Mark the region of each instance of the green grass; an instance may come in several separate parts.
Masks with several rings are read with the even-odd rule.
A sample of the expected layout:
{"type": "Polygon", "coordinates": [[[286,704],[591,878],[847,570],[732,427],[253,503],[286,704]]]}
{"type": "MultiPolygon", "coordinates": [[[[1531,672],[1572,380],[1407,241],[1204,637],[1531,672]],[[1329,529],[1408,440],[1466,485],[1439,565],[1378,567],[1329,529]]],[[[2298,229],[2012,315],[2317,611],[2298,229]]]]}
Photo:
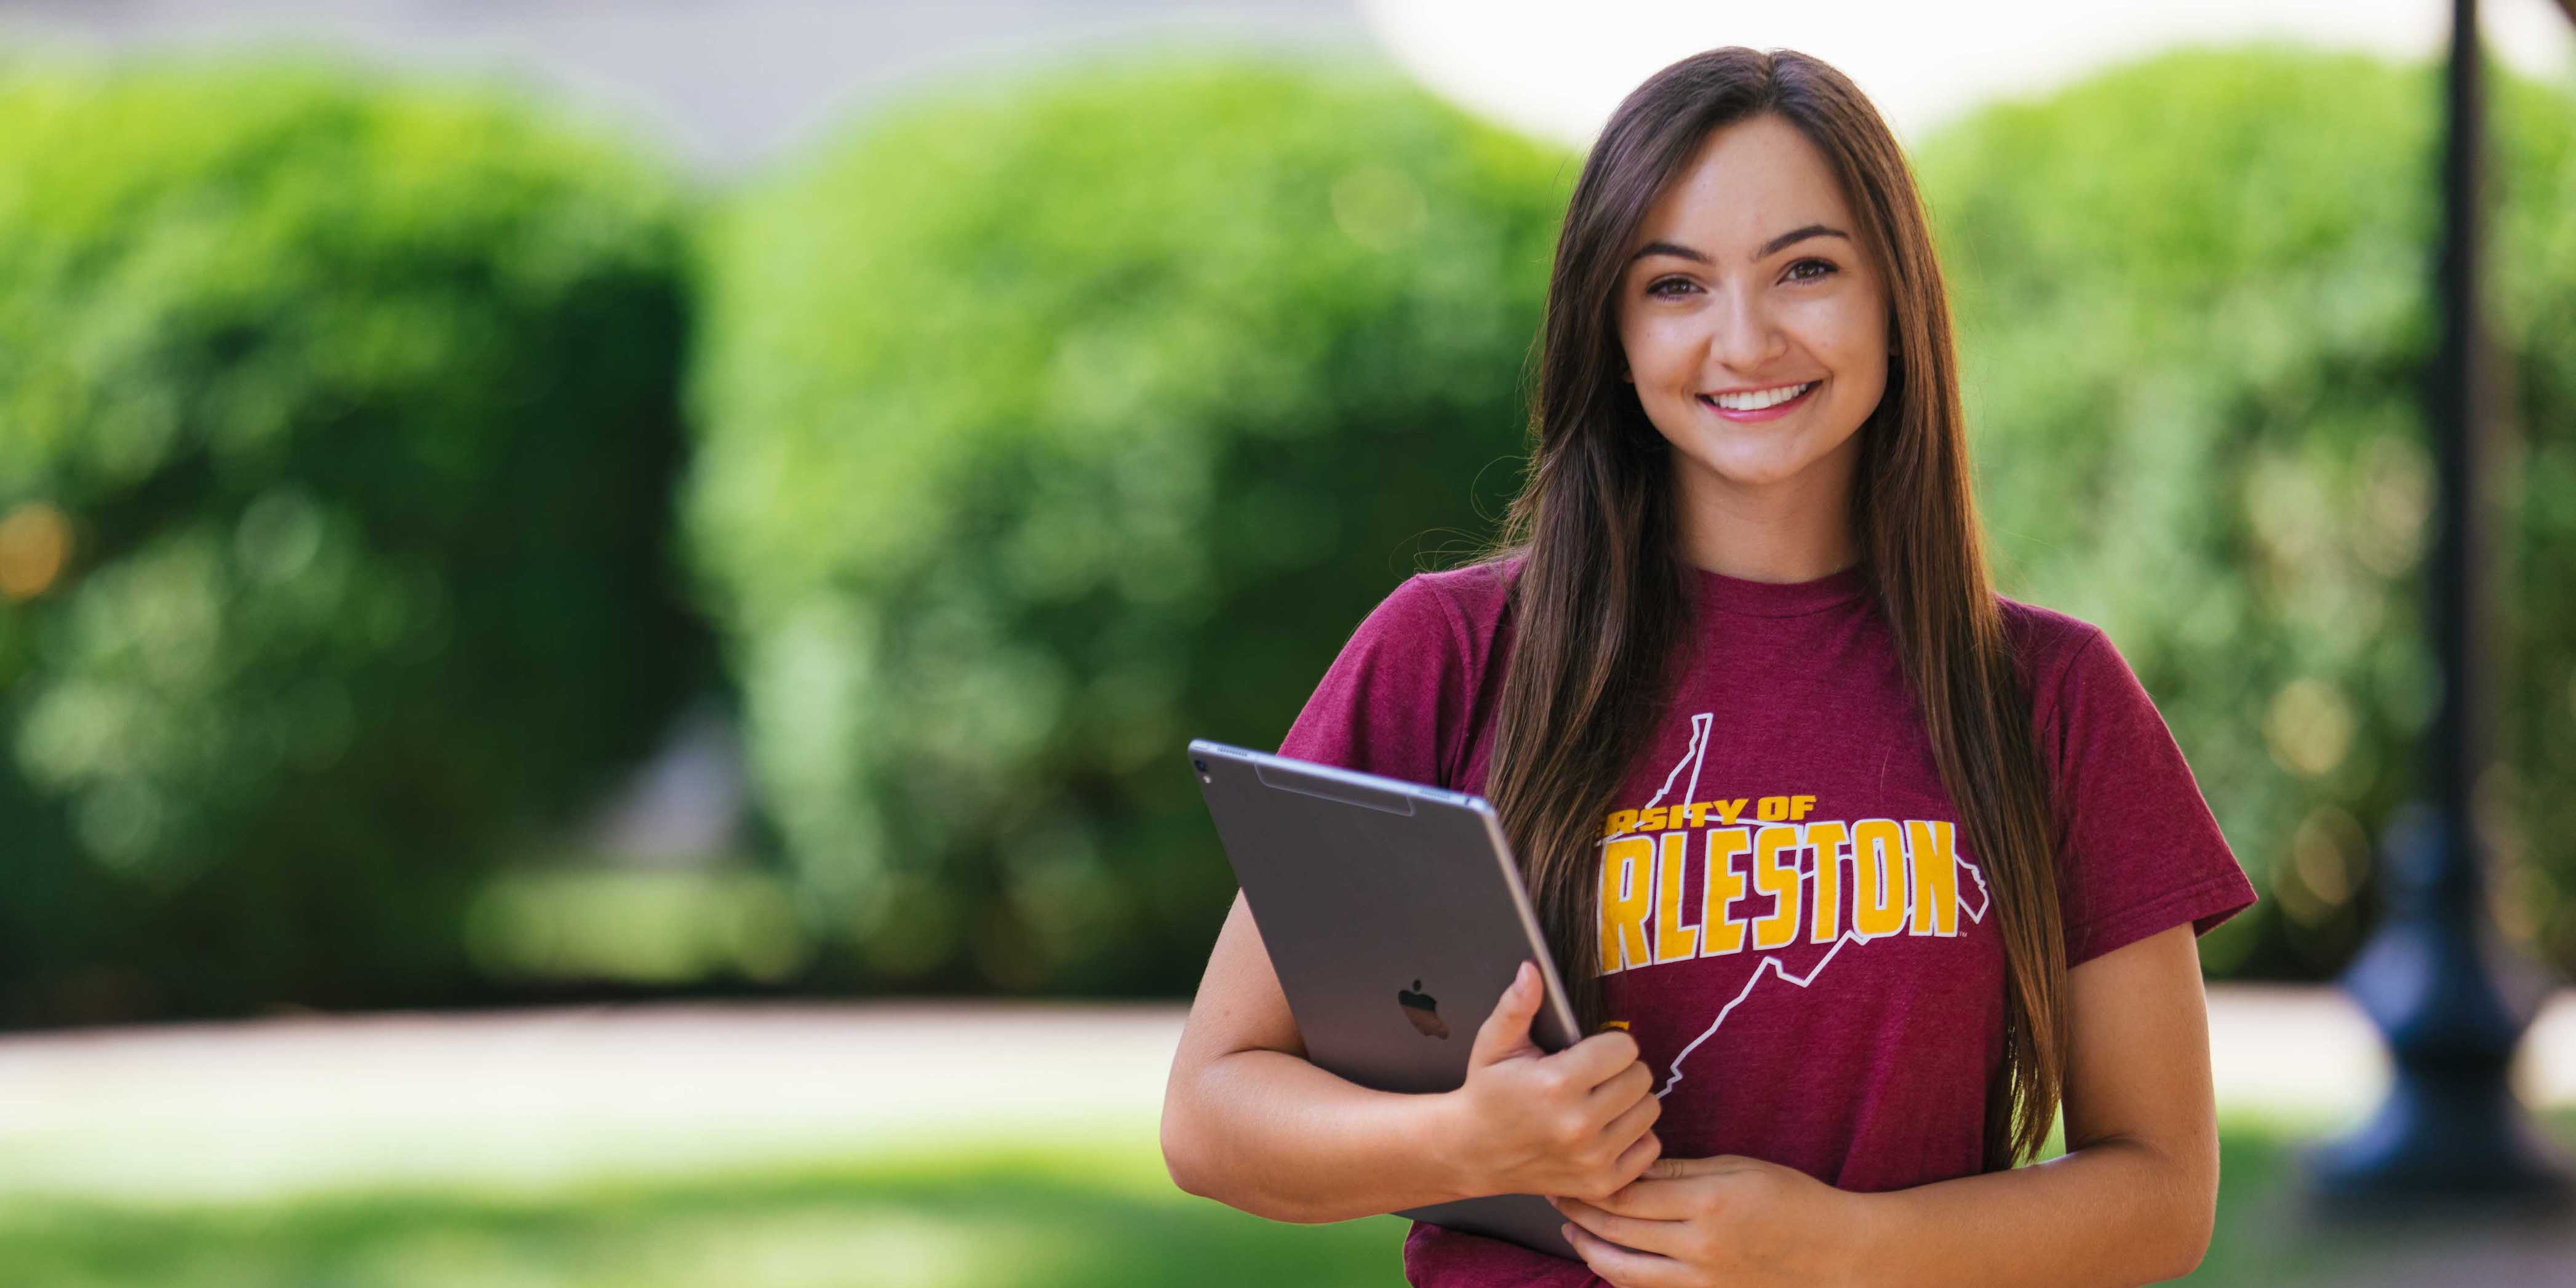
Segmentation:
{"type": "MultiPolygon", "coordinates": [[[[953,1159],[909,1155],[825,1168],[777,1169],[511,1193],[390,1192],[319,1197],[281,1203],[136,1206],[18,1194],[0,1206],[0,1266],[11,1285],[302,1286],[546,1288],[556,1285],[933,1288],[1060,1284],[1066,1288],[1224,1284],[1229,1288],[1399,1285],[1403,1219],[1381,1216],[1323,1227],[1267,1222],[1171,1188],[1149,1137],[1055,1141],[1020,1148],[981,1146],[953,1159]]],[[[2296,1138],[2258,1124],[2228,1126],[2221,1216],[2209,1256],[2194,1284],[2348,1283],[2384,1249],[2297,1221],[2296,1138]]],[[[2559,1116],[2561,1136],[2576,1134],[2576,1118],[2559,1116]]]]}

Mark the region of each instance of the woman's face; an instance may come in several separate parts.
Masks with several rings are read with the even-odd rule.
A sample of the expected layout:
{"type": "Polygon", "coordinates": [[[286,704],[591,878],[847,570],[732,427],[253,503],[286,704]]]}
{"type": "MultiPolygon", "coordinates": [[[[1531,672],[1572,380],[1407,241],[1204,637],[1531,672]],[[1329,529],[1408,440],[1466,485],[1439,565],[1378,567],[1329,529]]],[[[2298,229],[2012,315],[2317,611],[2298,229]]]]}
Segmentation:
{"type": "Polygon", "coordinates": [[[1826,160],[1795,126],[1766,113],[1715,130],[1647,212],[1622,277],[1617,314],[1630,379],[1649,418],[1671,444],[1686,490],[1755,491],[1817,471],[1845,487],[1858,445],[1856,431],[1883,397],[1892,340],[1887,293],[1826,160]],[[1738,391],[1754,395],[1749,411],[1717,406],[1716,394],[1741,404],[1738,391]],[[1813,384],[1791,403],[1764,408],[1760,404],[1813,384]]]}

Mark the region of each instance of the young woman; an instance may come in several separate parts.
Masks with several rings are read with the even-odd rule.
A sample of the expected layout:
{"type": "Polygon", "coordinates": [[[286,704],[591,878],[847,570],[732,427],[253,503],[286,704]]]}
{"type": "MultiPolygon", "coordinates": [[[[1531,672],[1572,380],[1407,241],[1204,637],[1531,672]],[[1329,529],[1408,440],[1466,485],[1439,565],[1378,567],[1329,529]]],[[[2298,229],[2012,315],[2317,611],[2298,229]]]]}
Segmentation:
{"type": "Polygon", "coordinates": [[[1282,1221],[1332,1221],[1489,1192],[1549,1194],[1583,1262],[1417,1222],[1403,1250],[1415,1286],[2132,1285],[2189,1273],[2211,1235],[2219,1163],[2196,937],[2255,900],[2167,727],[2114,644],[2092,624],[1994,592],[1978,531],[1944,288],[1910,171],[1886,125],[1845,76],[1796,52],[1721,48],[1666,67],[1621,103],[1584,163],[1558,243],[1534,397],[1535,459],[1500,546],[1474,564],[1410,577],[1361,624],[1288,732],[1280,753],[1483,794],[1497,807],[1589,1038],[1554,1055],[1530,1045],[1531,970],[1478,1030],[1464,1086],[1435,1096],[1373,1092],[1312,1066],[1241,898],[1220,933],[1171,1072],[1162,1135],[1174,1180],[1191,1191],[1282,1221]],[[2062,1103],[2067,1155],[2022,1168],[2041,1148],[2062,1103]]]}

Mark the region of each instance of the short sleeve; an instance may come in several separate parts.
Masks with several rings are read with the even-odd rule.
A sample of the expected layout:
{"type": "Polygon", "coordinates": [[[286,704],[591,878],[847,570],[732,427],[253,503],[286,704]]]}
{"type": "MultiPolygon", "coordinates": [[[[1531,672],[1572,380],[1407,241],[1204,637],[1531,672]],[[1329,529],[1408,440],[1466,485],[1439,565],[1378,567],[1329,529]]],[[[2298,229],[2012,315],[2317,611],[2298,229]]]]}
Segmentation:
{"type": "Polygon", "coordinates": [[[2053,755],[2060,832],[2057,871],[2067,959],[2070,967],[2187,921],[2202,935],[2257,900],[2165,721],[2123,656],[2097,627],[2061,671],[2047,741],[2053,755]]]}
{"type": "Polygon", "coordinates": [[[1357,626],[1288,730],[1277,754],[1417,783],[1448,787],[1470,702],[1470,682],[1465,663],[1464,630],[1442,592],[1425,574],[1416,574],[1399,585],[1357,626]]]}

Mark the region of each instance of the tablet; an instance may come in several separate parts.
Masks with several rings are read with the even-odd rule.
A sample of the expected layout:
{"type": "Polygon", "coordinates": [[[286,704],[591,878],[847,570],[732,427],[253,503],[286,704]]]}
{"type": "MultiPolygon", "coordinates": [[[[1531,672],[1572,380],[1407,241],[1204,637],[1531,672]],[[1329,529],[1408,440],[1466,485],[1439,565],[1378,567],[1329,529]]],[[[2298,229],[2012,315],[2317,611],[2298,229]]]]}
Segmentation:
{"type": "MultiPolygon", "coordinates": [[[[1294,1016],[1310,1062],[1365,1087],[1405,1093],[1449,1092],[1463,1084],[1474,1036],[1526,959],[1538,964],[1547,996],[1532,1022],[1531,1041],[1547,1052],[1572,1045],[1578,1025],[1493,808],[1477,796],[1198,739],[1188,749],[1215,825],[1294,1016]]],[[[1580,1258],[1560,1232],[1563,1216],[1537,1195],[1491,1195],[1407,1209],[1394,1214],[1509,1241],[1568,1259],[1580,1258]]]]}

